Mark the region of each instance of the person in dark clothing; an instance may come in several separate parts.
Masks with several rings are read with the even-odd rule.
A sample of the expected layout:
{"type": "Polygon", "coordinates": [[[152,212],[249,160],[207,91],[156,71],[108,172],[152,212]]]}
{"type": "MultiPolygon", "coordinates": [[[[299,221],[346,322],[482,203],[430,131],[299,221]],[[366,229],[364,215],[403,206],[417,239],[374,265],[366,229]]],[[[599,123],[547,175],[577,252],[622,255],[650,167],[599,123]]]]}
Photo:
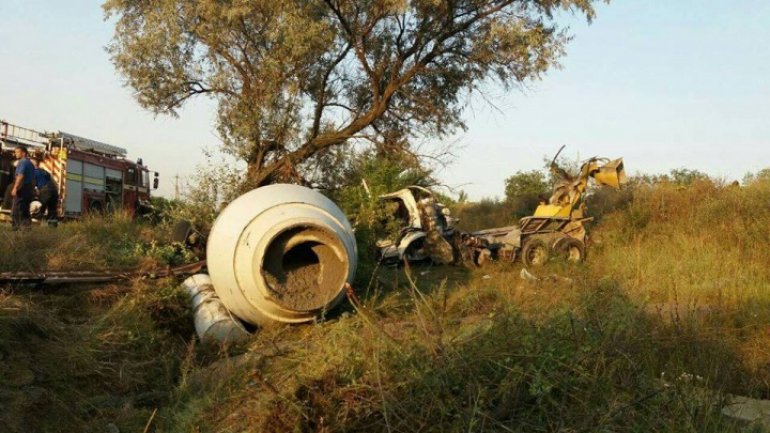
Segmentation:
{"type": "Polygon", "coordinates": [[[3,193],[1,209],[10,213],[12,206],[13,198],[11,193],[15,179],[15,162],[12,158],[8,158],[4,155],[0,155],[0,192],[3,193]]]}
{"type": "Polygon", "coordinates": [[[58,187],[49,172],[40,167],[40,159],[31,159],[35,169],[35,181],[38,192],[38,200],[41,202],[40,215],[45,217],[47,221],[53,221],[58,219],[58,187]]]}
{"type": "Polygon", "coordinates": [[[30,208],[30,204],[34,197],[35,180],[33,163],[29,160],[27,149],[22,146],[17,146],[14,150],[14,156],[18,161],[16,166],[14,183],[11,193],[13,198],[12,215],[12,226],[15,231],[22,227],[27,228],[31,227],[30,208]]]}

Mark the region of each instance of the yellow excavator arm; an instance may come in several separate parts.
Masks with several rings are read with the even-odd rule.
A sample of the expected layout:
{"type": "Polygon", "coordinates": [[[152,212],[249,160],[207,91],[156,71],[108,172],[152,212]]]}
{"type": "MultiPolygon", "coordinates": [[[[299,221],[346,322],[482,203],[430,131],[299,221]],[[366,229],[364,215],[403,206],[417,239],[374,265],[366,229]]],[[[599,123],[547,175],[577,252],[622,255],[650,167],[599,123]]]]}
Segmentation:
{"type": "MultiPolygon", "coordinates": [[[[582,218],[582,207],[575,208],[581,201],[588,185],[589,178],[593,178],[597,185],[607,186],[618,189],[626,180],[622,157],[614,160],[595,157],[588,160],[583,164],[577,176],[572,176],[556,164],[556,156],[549,166],[553,176],[558,179],[554,187],[553,193],[547,204],[541,204],[536,210],[534,216],[541,217],[582,218]]],[[[561,152],[562,148],[557,155],[561,152]]]]}

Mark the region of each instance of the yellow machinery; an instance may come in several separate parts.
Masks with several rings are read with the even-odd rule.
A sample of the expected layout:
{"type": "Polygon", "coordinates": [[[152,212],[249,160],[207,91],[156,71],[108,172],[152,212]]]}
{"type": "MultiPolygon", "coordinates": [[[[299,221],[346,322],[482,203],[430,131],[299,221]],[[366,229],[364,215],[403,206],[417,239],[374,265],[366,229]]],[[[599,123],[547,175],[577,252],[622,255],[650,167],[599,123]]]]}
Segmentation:
{"type": "Polygon", "coordinates": [[[547,203],[540,203],[533,216],[522,218],[520,224],[521,257],[526,265],[541,265],[553,252],[564,255],[570,261],[583,261],[585,254],[585,240],[586,234],[584,223],[593,219],[585,216],[585,194],[591,177],[597,185],[611,187],[617,189],[626,182],[626,178],[622,158],[612,160],[605,158],[592,157],[583,163],[577,175],[571,175],[557,165],[556,160],[564,147],[563,145],[550,164],[550,172],[558,179],[554,186],[553,192],[547,203]]]}

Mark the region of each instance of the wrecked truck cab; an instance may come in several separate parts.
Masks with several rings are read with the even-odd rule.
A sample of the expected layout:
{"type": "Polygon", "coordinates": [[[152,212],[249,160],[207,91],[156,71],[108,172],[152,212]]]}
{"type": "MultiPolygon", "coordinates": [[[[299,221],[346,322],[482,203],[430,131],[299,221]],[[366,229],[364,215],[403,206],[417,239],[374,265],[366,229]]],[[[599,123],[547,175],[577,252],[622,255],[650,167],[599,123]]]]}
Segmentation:
{"type": "Polygon", "coordinates": [[[395,239],[381,239],[376,242],[379,258],[384,263],[393,264],[406,260],[413,262],[422,261],[429,258],[435,262],[442,263],[451,263],[454,259],[454,253],[451,244],[447,241],[454,233],[453,220],[448,209],[442,204],[436,202],[433,192],[426,188],[418,186],[411,186],[379,197],[386,206],[391,205],[391,216],[400,223],[399,233],[395,239]]]}
{"type": "Polygon", "coordinates": [[[392,209],[392,216],[403,223],[404,228],[409,228],[421,230],[422,226],[418,204],[418,200],[425,196],[425,191],[432,196],[429,190],[421,191],[425,188],[415,187],[408,187],[395,192],[379,196],[380,200],[387,205],[391,205],[392,209]]]}

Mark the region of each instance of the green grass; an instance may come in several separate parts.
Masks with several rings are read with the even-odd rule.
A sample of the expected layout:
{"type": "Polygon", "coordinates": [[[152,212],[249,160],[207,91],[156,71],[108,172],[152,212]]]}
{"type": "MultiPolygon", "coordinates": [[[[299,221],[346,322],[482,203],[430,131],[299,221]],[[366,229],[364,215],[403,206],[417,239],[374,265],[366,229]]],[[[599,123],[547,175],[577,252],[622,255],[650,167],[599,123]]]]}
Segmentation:
{"type": "MultiPolygon", "coordinates": [[[[30,387],[42,387],[57,403],[28,401],[16,394],[16,403],[27,409],[14,411],[17,431],[24,422],[41,431],[99,431],[112,422],[123,431],[141,431],[157,407],[149,431],[162,432],[651,432],[717,432],[762,431],[759,427],[735,424],[719,414],[724,397],[732,393],[770,399],[770,280],[769,269],[770,185],[758,182],[739,189],[700,181],[688,187],[663,184],[629,189],[592,230],[587,263],[576,267],[556,262],[536,271],[539,281],[522,280],[519,265],[498,263],[484,268],[414,267],[410,269],[379,269],[376,277],[359,276],[356,298],[322,323],[305,326],[275,326],[259,330],[248,343],[228,348],[195,345],[186,300],[172,282],[130,287],[94,288],[70,293],[6,290],[0,299],[0,350],[8,369],[32,363],[52,378],[33,370],[32,384],[25,370],[0,385],[0,390],[17,393],[30,387]],[[54,411],[36,419],[40,405],[54,411]]],[[[141,242],[143,228],[121,227],[141,242]]],[[[121,236],[107,235],[96,243],[120,242],[121,236]]],[[[129,255],[122,263],[136,267],[140,258],[129,255]]]]}
{"type": "Polygon", "coordinates": [[[125,213],[117,213],[106,217],[87,217],[81,220],[64,223],[55,228],[36,224],[28,231],[12,231],[7,224],[0,225],[0,243],[3,247],[3,253],[0,257],[0,272],[24,271],[115,270],[147,268],[177,264],[194,259],[182,253],[170,243],[170,229],[167,224],[152,224],[136,221],[125,213]]]}

